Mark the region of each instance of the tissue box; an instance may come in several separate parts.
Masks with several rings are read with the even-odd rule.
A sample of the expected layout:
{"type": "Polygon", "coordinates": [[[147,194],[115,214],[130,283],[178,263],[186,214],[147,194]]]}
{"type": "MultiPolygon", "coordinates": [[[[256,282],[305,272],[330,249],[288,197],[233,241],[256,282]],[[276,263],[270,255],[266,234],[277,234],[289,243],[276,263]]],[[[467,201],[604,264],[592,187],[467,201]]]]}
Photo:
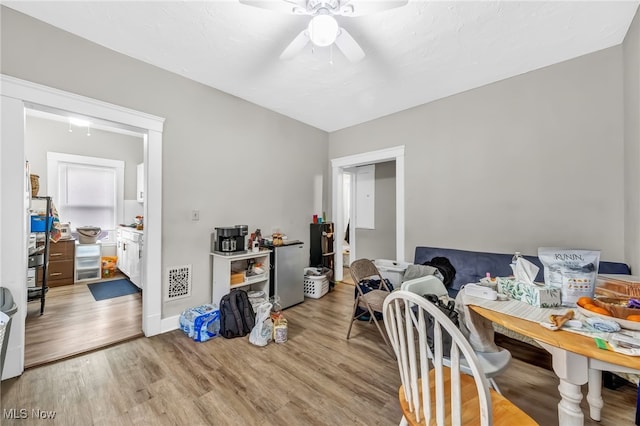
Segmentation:
{"type": "Polygon", "coordinates": [[[561,306],[561,291],[559,288],[547,286],[539,286],[518,282],[513,278],[502,278],[498,277],[498,292],[507,295],[509,298],[522,301],[530,305],[545,308],[561,306]]]}

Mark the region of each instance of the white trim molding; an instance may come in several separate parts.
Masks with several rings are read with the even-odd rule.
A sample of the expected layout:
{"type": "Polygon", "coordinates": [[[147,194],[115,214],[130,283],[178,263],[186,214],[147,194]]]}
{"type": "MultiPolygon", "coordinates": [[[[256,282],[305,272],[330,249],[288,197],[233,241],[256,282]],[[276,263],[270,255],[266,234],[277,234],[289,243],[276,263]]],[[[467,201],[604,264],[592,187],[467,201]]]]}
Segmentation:
{"type": "Polygon", "coordinates": [[[162,290],[162,178],[162,144],[163,118],[60,90],[0,74],[1,115],[0,184],[0,282],[11,291],[18,306],[18,311],[13,317],[2,379],[19,376],[24,370],[25,322],[27,307],[26,267],[27,263],[27,214],[25,206],[26,187],[24,132],[26,109],[39,108],[92,117],[140,131],[144,136],[145,181],[147,190],[144,207],[145,223],[145,250],[143,254],[143,310],[142,329],[147,337],[161,332],[162,290]]]}
{"type": "MultiPolygon", "coordinates": [[[[396,260],[404,261],[405,254],[405,214],[404,210],[405,202],[404,156],[405,146],[397,146],[384,149],[331,159],[332,173],[332,212],[335,219],[334,235],[344,235],[346,224],[344,223],[342,212],[344,208],[343,203],[343,175],[346,169],[359,166],[391,161],[396,161],[396,260]]],[[[335,248],[334,263],[335,267],[334,275],[336,281],[342,280],[343,260],[342,254],[343,248],[342,238],[334,239],[335,248]]],[[[351,249],[355,254],[357,242],[350,242],[351,249]]]]}

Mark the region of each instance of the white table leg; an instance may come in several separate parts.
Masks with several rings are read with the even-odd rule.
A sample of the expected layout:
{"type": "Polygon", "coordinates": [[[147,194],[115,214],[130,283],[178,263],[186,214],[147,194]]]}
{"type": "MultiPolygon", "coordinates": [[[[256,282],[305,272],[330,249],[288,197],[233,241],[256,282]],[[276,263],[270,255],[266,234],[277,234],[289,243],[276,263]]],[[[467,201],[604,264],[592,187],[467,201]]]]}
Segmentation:
{"type": "Polygon", "coordinates": [[[558,388],[561,396],[561,400],[558,405],[558,411],[559,425],[564,426],[582,426],[584,423],[584,417],[580,404],[582,397],[581,385],[587,383],[588,379],[588,358],[542,342],[537,342],[552,355],[553,367],[554,371],[560,380],[560,384],[558,388]]]}
{"type": "Polygon", "coordinates": [[[604,405],[604,402],[602,398],[602,371],[591,368],[589,369],[588,390],[587,399],[589,406],[591,419],[597,421],[601,421],[601,411],[604,405]]]}
{"type": "Polygon", "coordinates": [[[558,405],[558,417],[560,426],[582,426],[584,423],[584,416],[580,404],[583,396],[581,390],[581,386],[573,384],[561,378],[558,388],[562,399],[558,405]]]}

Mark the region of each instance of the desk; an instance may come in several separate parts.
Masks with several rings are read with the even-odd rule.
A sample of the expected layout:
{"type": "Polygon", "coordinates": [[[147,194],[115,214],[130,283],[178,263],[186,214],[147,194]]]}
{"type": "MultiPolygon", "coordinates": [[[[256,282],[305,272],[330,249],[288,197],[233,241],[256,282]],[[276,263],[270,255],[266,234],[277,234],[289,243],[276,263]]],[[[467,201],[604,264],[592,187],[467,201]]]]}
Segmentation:
{"type": "Polygon", "coordinates": [[[559,425],[579,426],[584,424],[584,416],[579,405],[582,398],[581,385],[590,382],[589,391],[587,398],[590,406],[594,405],[599,419],[599,410],[603,405],[601,394],[601,371],[616,371],[640,374],[640,358],[621,354],[615,352],[598,349],[595,344],[593,338],[574,333],[561,330],[553,331],[547,329],[534,322],[522,319],[475,305],[470,304],[469,308],[483,317],[495,323],[521,334],[532,338],[551,354],[554,371],[560,380],[559,390],[561,397],[558,408],[559,425]]]}

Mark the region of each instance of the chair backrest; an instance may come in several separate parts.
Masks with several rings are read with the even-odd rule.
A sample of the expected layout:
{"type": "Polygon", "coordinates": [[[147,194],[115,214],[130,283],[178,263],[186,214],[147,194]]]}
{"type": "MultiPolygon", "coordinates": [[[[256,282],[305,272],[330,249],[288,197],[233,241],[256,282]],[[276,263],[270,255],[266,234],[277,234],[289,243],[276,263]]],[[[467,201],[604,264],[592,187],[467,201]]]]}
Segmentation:
{"type": "MultiPolygon", "coordinates": [[[[446,419],[450,420],[452,425],[461,425],[463,416],[462,403],[476,397],[478,402],[472,417],[477,418],[476,425],[492,425],[491,399],[488,382],[480,366],[475,352],[457,327],[433,304],[421,296],[405,290],[399,290],[389,294],[384,301],[383,312],[385,327],[397,359],[403,390],[400,394],[404,414],[409,422],[444,425],[446,419]],[[448,361],[449,367],[444,366],[442,337],[444,333],[450,334],[452,342],[451,351],[448,361]],[[425,315],[430,315],[434,321],[434,352],[430,354],[427,337],[427,320],[425,315]],[[472,373],[472,378],[461,372],[460,358],[464,357],[472,373]],[[432,369],[429,362],[430,355],[432,356],[432,369]]],[[[465,407],[465,417],[469,414],[469,408],[465,407]]]]}
{"type": "Polygon", "coordinates": [[[380,288],[389,291],[389,290],[383,277],[375,265],[374,262],[368,259],[358,259],[350,264],[349,268],[351,276],[353,280],[355,285],[359,288],[358,284],[365,279],[370,278],[379,279],[381,283],[380,288]]]}
{"type": "Polygon", "coordinates": [[[423,296],[426,294],[434,294],[438,297],[448,295],[448,292],[442,281],[434,275],[425,276],[406,281],[401,284],[401,289],[423,296]]]}

